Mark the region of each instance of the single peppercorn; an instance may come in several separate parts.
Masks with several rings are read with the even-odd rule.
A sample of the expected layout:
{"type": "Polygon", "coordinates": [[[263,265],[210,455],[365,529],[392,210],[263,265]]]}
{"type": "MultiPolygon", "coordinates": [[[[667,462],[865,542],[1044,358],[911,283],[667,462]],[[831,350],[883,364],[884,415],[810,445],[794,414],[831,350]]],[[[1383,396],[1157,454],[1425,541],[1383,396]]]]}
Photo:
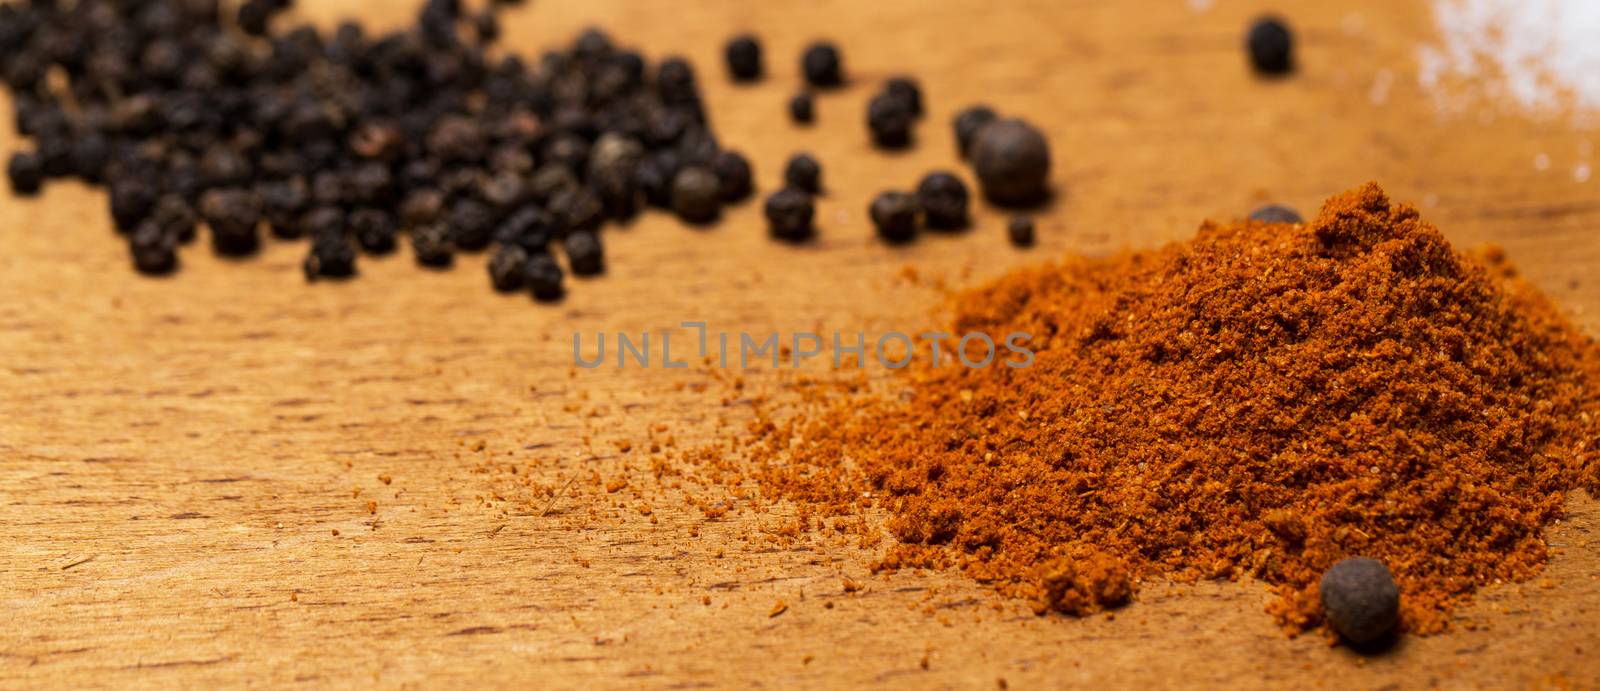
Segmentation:
{"type": "Polygon", "coordinates": [[[445,268],[452,264],[455,250],[450,229],[446,224],[436,221],[412,229],[411,238],[414,257],[419,265],[432,268],[445,268]]]}
{"type": "Polygon", "coordinates": [[[210,229],[214,251],[219,255],[230,256],[242,256],[254,253],[259,245],[258,226],[262,219],[262,208],[260,199],[254,192],[240,188],[228,188],[208,191],[201,199],[200,212],[210,229]]]}
{"type": "Polygon", "coordinates": [[[195,238],[198,218],[191,205],[179,195],[168,194],[161,197],[149,218],[175,241],[182,244],[187,244],[195,238]]]}
{"type": "Polygon", "coordinates": [[[840,86],[844,82],[842,60],[837,47],[829,41],[819,41],[811,44],[804,50],[801,62],[802,72],[808,84],[818,88],[828,88],[840,86]]]}
{"type": "Polygon", "coordinates": [[[880,194],[870,206],[869,213],[879,236],[887,242],[899,244],[908,242],[916,238],[918,207],[914,196],[903,192],[889,191],[880,194]]]}
{"type": "Polygon", "coordinates": [[[730,150],[723,150],[712,159],[711,169],[719,181],[719,195],[724,202],[735,202],[748,197],[752,191],[752,171],[748,160],[738,152],[730,150]]]}
{"type": "Polygon", "coordinates": [[[727,43],[724,53],[729,72],[735,81],[746,82],[757,80],[762,76],[763,66],[761,45],[754,36],[746,34],[735,37],[727,43]]]}
{"type": "Polygon", "coordinates": [[[260,189],[263,205],[263,214],[273,235],[286,240],[301,237],[302,229],[299,222],[310,201],[309,190],[303,178],[296,177],[291,179],[276,181],[263,185],[260,189]]]}
{"type": "Polygon", "coordinates": [[[1020,119],[1003,119],[981,129],[973,150],[972,160],[982,191],[991,201],[1003,205],[1030,205],[1042,201],[1047,194],[1046,181],[1051,163],[1048,143],[1040,131],[1020,119]]]}
{"type": "Polygon", "coordinates": [[[374,255],[385,255],[394,251],[397,244],[398,227],[392,215],[383,209],[375,208],[360,208],[351,212],[348,219],[350,230],[363,250],[374,255]]]}
{"type": "Polygon", "coordinates": [[[529,256],[523,267],[523,279],[537,300],[548,302],[561,299],[564,294],[564,273],[554,256],[547,252],[529,252],[529,256]]]}
{"type": "Polygon", "coordinates": [[[8,163],[8,174],[12,190],[17,194],[23,196],[34,196],[41,190],[44,179],[42,162],[36,154],[28,152],[18,152],[13,154],[8,163]]]}
{"type": "Polygon", "coordinates": [[[129,235],[129,249],[136,271],[149,275],[167,274],[176,269],[178,262],[175,239],[151,218],[139,223],[137,228],[129,235]]]}
{"type": "Polygon", "coordinates": [[[680,170],[674,178],[671,197],[673,211],[685,221],[698,224],[715,220],[720,210],[720,181],[714,173],[703,167],[691,166],[680,170]]]}
{"type": "Polygon", "coordinates": [[[500,292],[513,292],[524,286],[524,268],[529,257],[527,249],[515,244],[503,244],[498,247],[491,256],[487,266],[493,288],[500,292]]]}
{"type": "Polygon", "coordinates": [[[635,170],[635,184],[645,198],[646,202],[657,207],[670,208],[673,181],[679,168],[679,159],[676,153],[670,150],[662,150],[646,158],[635,170]]]}
{"type": "Polygon", "coordinates": [[[569,234],[562,240],[562,246],[573,274],[580,276],[597,275],[604,272],[604,260],[603,247],[597,234],[591,231],[578,231],[569,234]]]}
{"type": "Polygon", "coordinates": [[[302,266],[307,282],[313,282],[321,278],[346,278],[356,274],[356,251],[345,234],[341,233],[321,234],[314,237],[308,254],[302,266]]]}
{"type": "Polygon", "coordinates": [[[1036,243],[1035,224],[1032,218],[1024,215],[1019,215],[1011,218],[1007,225],[1008,236],[1012,245],[1021,248],[1031,247],[1036,243]]]}
{"type": "Polygon", "coordinates": [[[974,105],[963,110],[953,119],[953,126],[960,155],[964,160],[970,157],[972,148],[976,142],[979,131],[984,127],[996,121],[999,116],[990,108],[983,105],[974,105]]]}
{"type": "Polygon", "coordinates": [[[563,229],[567,231],[593,230],[599,227],[604,219],[604,210],[601,200],[593,191],[586,187],[580,186],[561,190],[550,200],[549,209],[563,229]]]}
{"type": "Polygon", "coordinates": [[[906,103],[902,98],[888,92],[882,92],[871,99],[868,105],[867,124],[874,143],[881,148],[892,149],[903,148],[910,145],[913,116],[906,103]]]}
{"type": "Polygon", "coordinates": [[[1271,224],[1298,224],[1303,222],[1301,215],[1293,209],[1284,205],[1272,204],[1257,209],[1250,214],[1249,219],[1271,224]]]}
{"type": "Polygon", "coordinates": [[[811,124],[815,120],[813,97],[809,91],[796,94],[788,101],[788,110],[791,120],[798,124],[811,124]]]}
{"type": "Polygon", "coordinates": [[[918,203],[924,213],[927,225],[931,228],[943,230],[956,230],[964,228],[968,225],[968,209],[969,195],[965,183],[952,173],[945,171],[935,171],[927,175],[921,180],[916,193],[918,203]]]}
{"type": "Polygon", "coordinates": [[[1283,22],[1273,17],[1264,17],[1257,20],[1249,29],[1246,41],[1247,48],[1253,67],[1259,74],[1271,76],[1280,76],[1293,70],[1293,40],[1291,32],[1283,22]]]}
{"type": "Polygon", "coordinates": [[[452,243],[456,248],[467,251],[483,250],[490,242],[498,220],[493,210],[482,202],[470,197],[456,200],[445,213],[444,221],[450,230],[452,243]]]}
{"type": "Polygon", "coordinates": [[[1400,593],[1391,573],[1383,563],[1372,558],[1358,557],[1341,560],[1325,572],[1320,582],[1320,595],[1325,614],[1333,628],[1347,640],[1356,644],[1370,643],[1381,638],[1393,630],[1399,619],[1400,593]]]}
{"type": "Polygon", "coordinates": [[[777,239],[793,242],[803,242],[814,235],[814,204],[812,195],[801,189],[793,187],[784,187],[768,197],[764,207],[765,216],[768,222],[770,234],[777,239]]]}
{"type": "Polygon", "coordinates": [[[157,190],[147,178],[128,176],[116,179],[111,183],[109,196],[110,210],[115,228],[120,232],[130,232],[151,213],[159,198],[157,190]]]}
{"type": "Polygon", "coordinates": [[[343,208],[336,206],[318,206],[305,213],[300,222],[300,227],[304,233],[314,238],[325,236],[339,235],[346,232],[347,218],[343,208]]]}
{"type": "Polygon", "coordinates": [[[920,118],[925,114],[920,86],[915,80],[907,76],[890,78],[885,84],[884,92],[901,101],[913,118],[920,118]]]}
{"type": "Polygon", "coordinates": [[[810,154],[801,152],[794,155],[790,158],[785,168],[785,181],[787,185],[814,195],[821,194],[822,189],[821,180],[822,170],[818,161],[810,154]]]}

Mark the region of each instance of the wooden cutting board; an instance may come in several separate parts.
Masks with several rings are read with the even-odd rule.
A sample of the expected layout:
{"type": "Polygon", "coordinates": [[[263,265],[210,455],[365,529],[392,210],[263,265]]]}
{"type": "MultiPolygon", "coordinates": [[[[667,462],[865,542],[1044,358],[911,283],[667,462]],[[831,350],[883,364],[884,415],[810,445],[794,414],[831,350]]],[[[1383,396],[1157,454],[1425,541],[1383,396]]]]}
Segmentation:
{"type": "MultiPolygon", "coordinates": [[[[1268,3],[1147,0],[1116,2],[535,2],[505,17],[506,44],[531,55],[597,23],[654,58],[682,53],[698,67],[718,132],[753,160],[763,192],[774,190],[790,152],[811,150],[826,167],[818,243],[797,249],[767,241],[758,200],[732,209],[718,227],[692,230],[659,213],[607,233],[610,276],[578,283],[556,308],[490,292],[481,256],[463,256],[453,272],[421,271],[405,254],[363,263],[358,281],[306,286],[298,271],[303,245],[273,245],[251,261],[222,261],[193,246],[174,278],[139,278],[109,227],[104,193],[61,183],[36,200],[0,199],[0,606],[10,622],[0,640],[0,686],[352,686],[723,687],[1382,686],[1590,686],[1600,677],[1600,504],[1581,495],[1549,537],[1558,553],[1541,579],[1489,588],[1444,636],[1406,639],[1386,655],[1363,659],[1316,636],[1287,639],[1263,611],[1267,591],[1257,583],[1145,584],[1135,604],[1108,618],[1039,617],[954,574],[869,575],[870,548],[772,537],[785,509],[710,520],[649,478],[648,437],[683,448],[731,437],[749,401],[726,393],[722,371],[571,367],[572,333],[661,331],[693,319],[730,333],[920,329],[942,285],[962,285],[1065,252],[1101,254],[1185,238],[1205,218],[1231,218],[1272,200],[1313,212],[1324,197],[1371,179],[1416,205],[1462,247],[1494,241],[1589,333],[1600,333],[1600,183],[1584,179],[1595,134],[1560,114],[1526,115],[1489,100],[1447,112],[1416,81],[1418,46],[1434,41],[1431,10],[1419,2],[1280,3],[1301,39],[1301,72],[1271,84],[1251,77],[1240,47],[1243,28],[1268,3]],[[1040,247],[1020,252],[1004,242],[1004,215],[982,207],[972,232],[891,250],[874,241],[864,210],[872,195],[956,163],[949,118],[977,100],[1041,124],[1054,144],[1058,200],[1039,217],[1040,247]],[[865,101],[886,76],[917,75],[930,108],[912,152],[874,152],[863,128],[865,101]],[[819,36],[842,45],[852,86],[818,99],[818,125],[798,130],[784,116],[801,46],[819,36]],[[718,61],[722,40],[744,29],[765,39],[771,77],[756,86],[730,87],[718,61]],[[846,576],[867,586],[846,594],[846,576]]],[[[408,20],[412,1],[303,1],[301,13],[325,25],[346,16],[387,28],[408,20]]],[[[0,152],[23,146],[5,126],[0,152]]]]}

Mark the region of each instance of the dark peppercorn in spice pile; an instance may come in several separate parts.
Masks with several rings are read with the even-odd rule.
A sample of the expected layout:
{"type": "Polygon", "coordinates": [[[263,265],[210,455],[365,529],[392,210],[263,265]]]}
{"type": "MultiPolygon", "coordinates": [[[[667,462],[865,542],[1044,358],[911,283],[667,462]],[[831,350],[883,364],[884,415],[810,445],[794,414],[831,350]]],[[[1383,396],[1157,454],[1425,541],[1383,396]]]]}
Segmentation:
{"type": "MultiPolygon", "coordinates": [[[[636,214],[638,197],[698,222],[716,217],[718,205],[750,195],[751,166],[739,154],[721,149],[707,121],[693,69],[683,59],[665,59],[656,69],[597,30],[586,31],[569,50],[547,52],[531,67],[515,56],[493,57],[487,50],[500,33],[494,11],[513,2],[495,2],[471,17],[457,0],[426,0],[413,27],[385,35],[369,35],[356,23],[344,23],[330,36],[308,26],[271,30],[289,0],[250,0],[237,8],[237,22],[221,15],[231,6],[212,0],[81,0],[0,4],[0,63],[15,97],[18,130],[35,140],[34,151],[17,153],[8,163],[9,182],[18,194],[35,194],[46,178],[76,177],[108,187],[114,226],[127,237],[136,268],[147,273],[170,272],[178,266],[177,247],[193,238],[199,221],[209,227],[212,247],[222,255],[249,255],[258,248],[263,225],[277,238],[311,240],[304,270],[308,280],[357,274],[359,253],[379,255],[408,244],[421,266],[450,267],[457,252],[516,246],[522,253],[496,250],[490,283],[503,291],[525,283],[546,300],[561,294],[562,271],[551,251],[560,248],[575,275],[595,274],[603,269],[602,224],[636,214]],[[66,74],[64,89],[44,77],[57,67],[66,74]]],[[[734,72],[743,79],[759,73],[759,46],[745,39],[729,47],[734,72]]]]}
{"type": "Polygon", "coordinates": [[[1567,491],[1600,488],[1600,352],[1547,302],[1492,255],[1486,265],[1457,251],[1411,207],[1391,204],[1374,184],[1331,199],[1312,223],[1205,224],[1192,241],[1101,261],[1075,260],[1018,272],[955,299],[952,333],[1031,334],[1035,360],[1029,368],[933,366],[923,357],[906,374],[906,391],[821,396],[789,418],[768,416],[753,428],[754,475],[768,497],[795,500],[816,527],[879,505],[895,538],[880,567],[953,567],[1046,609],[1083,614],[1127,600],[1141,577],[1189,579],[1253,576],[1273,586],[1280,598],[1269,608],[1290,632],[1323,623],[1318,583],[1326,569],[1349,556],[1375,557],[1391,568],[1400,593],[1401,629],[1424,634],[1445,628],[1449,610],[1495,579],[1527,580],[1548,557],[1541,529],[1560,516],[1567,491]]]}

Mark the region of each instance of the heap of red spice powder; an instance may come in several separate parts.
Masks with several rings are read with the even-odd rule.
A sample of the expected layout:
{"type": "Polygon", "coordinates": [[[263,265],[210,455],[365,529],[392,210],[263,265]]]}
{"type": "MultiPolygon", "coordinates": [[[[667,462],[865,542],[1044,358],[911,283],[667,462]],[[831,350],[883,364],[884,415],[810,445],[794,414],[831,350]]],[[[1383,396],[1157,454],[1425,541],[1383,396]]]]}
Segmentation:
{"type": "Polygon", "coordinates": [[[1346,556],[1369,555],[1388,563],[1403,590],[1403,629],[1422,634],[1445,629],[1450,611],[1486,583],[1530,578],[1548,557],[1541,529],[1561,516],[1568,491],[1597,488],[1596,413],[1600,411],[1600,363],[1596,347],[1492,252],[1478,258],[1459,253],[1410,206],[1392,204],[1375,184],[1332,198],[1309,225],[1205,224],[1192,241],[1104,260],[1072,259],[1007,275],[989,286],[954,296],[952,333],[1031,334],[1036,361],[1028,368],[913,365],[890,391],[845,398],[832,391],[785,413],[769,412],[752,428],[756,479],[766,497],[797,502],[804,517],[854,516],[869,508],[886,510],[894,539],[879,568],[953,568],[1046,610],[1083,614],[1123,603],[1143,580],[1255,577],[1279,594],[1269,609],[1291,633],[1320,624],[1317,584],[1323,570],[1346,556]]]}

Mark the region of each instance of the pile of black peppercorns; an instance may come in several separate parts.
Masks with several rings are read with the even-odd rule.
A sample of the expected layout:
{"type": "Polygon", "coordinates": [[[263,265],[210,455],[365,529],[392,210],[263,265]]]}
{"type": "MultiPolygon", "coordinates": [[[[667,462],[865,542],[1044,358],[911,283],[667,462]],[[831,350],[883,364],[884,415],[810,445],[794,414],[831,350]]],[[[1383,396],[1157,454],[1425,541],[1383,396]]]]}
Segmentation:
{"type": "Polygon", "coordinates": [[[547,52],[532,66],[515,56],[492,58],[485,51],[499,36],[497,13],[508,0],[472,12],[456,0],[426,0],[414,25],[391,34],[369,36],[358,23],[343,23],[329,36],[309,26],[275,27],[289,0],[248,0],[229,18],[217,0],[33,0],[0,5],[0,66],[14,94],[18,130],[36,144],[7,163],[11,184],[18,195],[36,194],[47,179],[73,177],[108,187],[112,219],[142,273],[166,273],[178,267],[177,247],[192,241],[203,223],[216,253],[239,257],[257,251],[263,227],[279,239],[310,238],[304,270],[309,279],[354,275],[360,254],[386,255],[407,237],[417,262],[429,267],[448,267],[457,253],[493,249],[488,268],[493,286],[506,292],[526,288],[543,300],[561,297],[565,271],[552,252],[557,247],[574,275],[603,272],[602,224],[636,215],[640,203],[670,208],[692,223],[712,221],[722,205],[751,194],[751,168],[741,155],[721,148],[706,118],[694,72],[686,60],[669,58],[653,68],[639,53],[619,48],[600,30],[585,31],[567,50],[547,52]]]}

